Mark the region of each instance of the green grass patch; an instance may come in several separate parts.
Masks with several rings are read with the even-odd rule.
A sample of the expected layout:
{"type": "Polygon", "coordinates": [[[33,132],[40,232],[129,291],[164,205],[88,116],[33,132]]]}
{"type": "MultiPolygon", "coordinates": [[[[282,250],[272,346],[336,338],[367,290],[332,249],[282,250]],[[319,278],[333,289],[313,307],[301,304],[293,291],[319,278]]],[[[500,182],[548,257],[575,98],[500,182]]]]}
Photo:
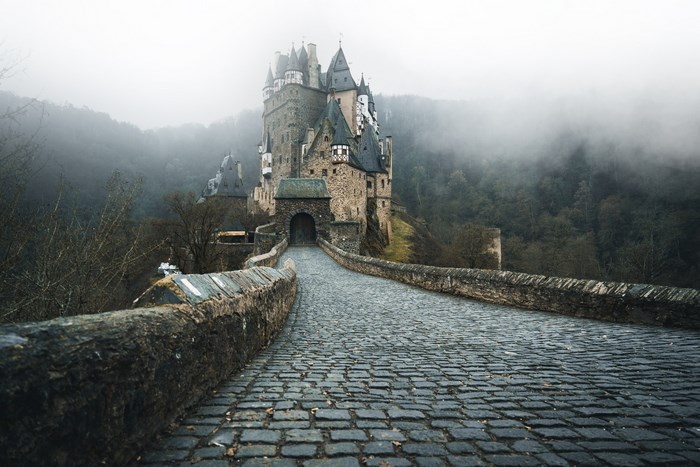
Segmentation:
{"type": "Polygon", "coordinates": [[[408,262],[412,252],[413,245],[410,239],[413,234],[414,230],[412,226],[402,220],[394,214],[391,219],[392,227],[392,241],[384,250],[381,258],[389,261],[405,263],[408,262]]]}

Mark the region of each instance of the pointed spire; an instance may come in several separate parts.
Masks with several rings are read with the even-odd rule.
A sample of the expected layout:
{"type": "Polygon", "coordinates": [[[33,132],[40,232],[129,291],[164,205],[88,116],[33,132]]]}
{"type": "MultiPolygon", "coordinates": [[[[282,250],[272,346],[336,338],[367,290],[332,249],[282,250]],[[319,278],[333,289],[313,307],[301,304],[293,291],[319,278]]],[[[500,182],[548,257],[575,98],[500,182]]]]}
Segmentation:
{"type": "Polygon", "coordinates": [[[292,44],[292,47],[289,59],[286,70],[289,71],[302,71],[302,70],[299,65],[298,58],[294,47],[292,44]]]}
{"type": "Polygon", "coordinates": [[[271,146],[271,140],[269,131],[268,129],[265,141],[265,148],[263,154],[270,154],[272,153],[271,146]]]}
{"type": "Polygon", "coordinates": [[[271,65],[269,65],[268,70],[267,77],[265,83],[265,87],[272,87],[274,84],[274,79],[271,68],[271,65]]]}
{"type": "Polygon", "coordinates": [[[332,142],[332,146],[337,146],[339,145],[348,146],[347,136],[345,129],[345,120],[341,112],[338,112],[337,119],[335,123],[335,132],[334,137],[332,142]]]}
{"type": "Polygon", "coordinates": [[[366,86],[363,74],[362,75],[360,85],[359,84],[358,96],[367,95],[369,94],[369,91],[367,86],[366,86]]]}

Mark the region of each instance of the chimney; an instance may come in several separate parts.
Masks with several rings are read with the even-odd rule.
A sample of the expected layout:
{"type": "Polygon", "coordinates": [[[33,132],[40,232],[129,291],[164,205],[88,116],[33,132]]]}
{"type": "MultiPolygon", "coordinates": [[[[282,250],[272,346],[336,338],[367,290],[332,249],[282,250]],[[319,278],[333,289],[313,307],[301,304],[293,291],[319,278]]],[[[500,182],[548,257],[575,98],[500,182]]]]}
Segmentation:
{"type": "Polygon", "coordinates": [[[307,44],[308,52],[308,64],[309,86],[316,89],[320,88],[320,83],[319,66],[317,57],[316,52],[316,45],[312,43],[307,44]]]}

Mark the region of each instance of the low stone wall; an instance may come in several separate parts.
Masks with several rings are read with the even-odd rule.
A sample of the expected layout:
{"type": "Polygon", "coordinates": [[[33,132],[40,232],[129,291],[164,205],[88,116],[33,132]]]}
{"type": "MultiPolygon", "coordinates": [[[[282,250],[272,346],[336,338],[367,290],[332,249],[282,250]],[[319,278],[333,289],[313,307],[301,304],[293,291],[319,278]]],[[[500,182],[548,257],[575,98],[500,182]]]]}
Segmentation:
{"type": "Polygon", "coordinates": [[[258,350],[267,345],[283,324],[294,300],[296,288],[296,275],[293,262],[288,261],[282,270],[260,267],[239,271],[201,275],[177,275],[163,278],[136,301],[142,308],[66,318],[30,324],[0,326],[0,465],[118,465],[128,463],[160,431],[209,392],[234,371],[240,369],[258,350]]]}
{"type": "Polygon", "coordinates": [[[256,227],[254,241],[254,246],[253,255],[260,255],[270,251],[275,244],[277,236],[275,232],[276,227],[275,223],[270,223],[256,227]]]}
{"type": "Polygon", "coordinates": [[[263,266],[274,267],[277,263],[280,256],[286,251],[288,244],[286,237],[283,240],[273,247],[269,252],[255,256],[247,260],[245,264],[245,268],[252,268],[258,266],[263,266]]]}
{"type": "Polygon", "coordinates": [[[342,266],[363,273],[395,280],[434,291],[445,292],[487,302],[515,306],[528,309],[554,312],[574,316],[618,322],[639,323],[673,327],[700,329],[700,290],[640,284],[633,284],[550,277],[505,271],[447,268],[410,264],[395,263],[345,252],[320,239],[319,243],[326,253],[342,266]]]}

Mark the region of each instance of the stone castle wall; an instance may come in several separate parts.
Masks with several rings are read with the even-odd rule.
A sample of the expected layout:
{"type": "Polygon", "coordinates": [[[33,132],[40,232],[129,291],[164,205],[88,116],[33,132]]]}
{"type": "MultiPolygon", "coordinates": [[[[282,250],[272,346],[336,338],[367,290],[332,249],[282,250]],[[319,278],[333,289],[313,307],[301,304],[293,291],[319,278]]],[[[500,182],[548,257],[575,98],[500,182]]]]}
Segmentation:
{"type": "Polygon", "coordinates": [[[700,329],[700,290],[640,284],[633,284],[550,277],[505,271],[447,268],[410,264],[395,263],[345,252],[327,242],[318,241],[322,248],[339,264],[349,269],[418,286],[428,290],[450,293],[487,302],[520,307],[528,309],[554,312],[568,315],[616,322],[637,323],[683,328],[700,329]]]}
{"type": "Polygon", "coordinates": [[[361,242],[361,227],[359,223],[355,222],[332,222],[330,228],[330,243],[347,252],[359,254],[361,242]]]}
{"type": "Polygon", "coordinates": [[[175,275],[161,280],[141,297],[138,303],[142,308],[66,318],[36,323],[0,326],[0,465],[122,465],[128,463],[153,437],[187,409],[197,403],[231,373],[238,370],[280,330],[294,301],[297,275],[292,261],[279,270],[263,267],[240,271],[202,275],[175,275]]]}

